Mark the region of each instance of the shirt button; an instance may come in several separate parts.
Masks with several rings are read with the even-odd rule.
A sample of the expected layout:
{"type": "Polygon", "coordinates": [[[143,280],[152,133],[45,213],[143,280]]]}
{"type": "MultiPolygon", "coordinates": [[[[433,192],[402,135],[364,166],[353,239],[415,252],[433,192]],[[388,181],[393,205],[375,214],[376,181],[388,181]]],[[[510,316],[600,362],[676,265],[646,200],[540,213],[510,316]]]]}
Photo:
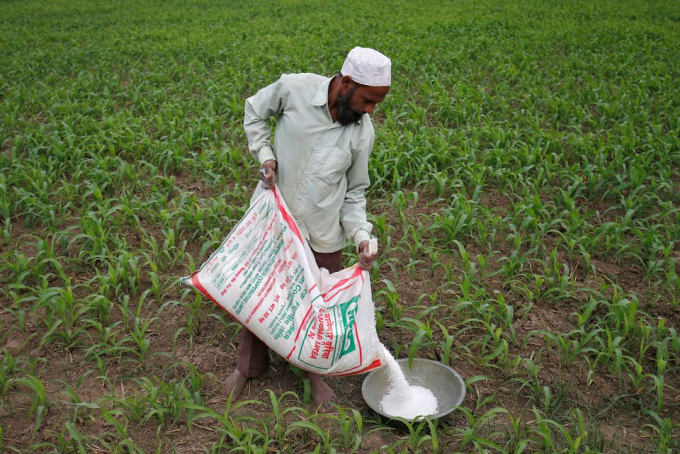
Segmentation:
{"type": "Polygon", "coordinates": [[[299,200],[300,198],[300,196],[298,196],[295,198],[299,200]]]}
{"type": "Polygon", "coordinates": [[[319,148],[315,149],[315,153],[319,153],[319,149],[317,149],[319,148]]]}
{"type": "Polygon", "coordinates": [[[309,173],[305,173],[305,176],[308,177],[309,177],[309,173]]]}

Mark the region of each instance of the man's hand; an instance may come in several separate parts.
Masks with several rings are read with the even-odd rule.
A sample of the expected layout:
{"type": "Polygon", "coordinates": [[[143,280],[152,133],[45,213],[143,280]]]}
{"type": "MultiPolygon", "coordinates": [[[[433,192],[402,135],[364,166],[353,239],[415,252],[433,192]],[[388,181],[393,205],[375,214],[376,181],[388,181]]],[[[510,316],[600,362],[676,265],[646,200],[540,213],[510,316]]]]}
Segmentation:
{"type": "Polygon", "coordinates": [[[378,256],[377,253],[373,255],[369,255],[369,241],[362,241],[359,246],[359,264],[362,269],[366,270],[370,270],[373,264],[376,260],[378,256]]]}
{"type": "Polygon", "coordinates": [[[273,189],[275,184],[277,165],[277,161],[272,159],[264,162],[261,167],[260,178],[263,182],[263,189],[273,189]]]}

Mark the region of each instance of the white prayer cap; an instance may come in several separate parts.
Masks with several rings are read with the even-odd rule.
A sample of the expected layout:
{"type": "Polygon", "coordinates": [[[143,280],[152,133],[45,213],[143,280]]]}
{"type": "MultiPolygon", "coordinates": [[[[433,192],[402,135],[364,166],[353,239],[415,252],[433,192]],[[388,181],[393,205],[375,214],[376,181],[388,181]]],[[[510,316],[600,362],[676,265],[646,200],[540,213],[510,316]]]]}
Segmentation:
{"type": "Polygon", "coordinates": [[[356,47],[349,52],[340,72],[344,76],[349,76],[357,83],[369,86],[391,86],[391,60],[380,52],[369,48],[356,47]]]}

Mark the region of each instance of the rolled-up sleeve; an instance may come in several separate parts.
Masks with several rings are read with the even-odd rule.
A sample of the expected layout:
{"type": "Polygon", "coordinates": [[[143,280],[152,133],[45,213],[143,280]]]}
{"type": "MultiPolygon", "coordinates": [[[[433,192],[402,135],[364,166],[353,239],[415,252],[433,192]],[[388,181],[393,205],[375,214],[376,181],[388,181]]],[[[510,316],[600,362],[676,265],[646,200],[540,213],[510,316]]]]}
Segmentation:
{"type": "Polygon", "coordinates": [[[364,192],[370,185],[370,180],[368,172],[368,164],[370,153],[374,144],[375,137],[371,129],[371,133],[362,139],[358,148],[352,155],[352,163],[346,174],[347,182],[347,190],[340,214],[341,222],[346,235],[348,239],[352,239],[358,248],[362,241],[369,241],[373,225],[367,221],[366,210],[366,200],[364,192]]]}
{"type": "Polygon", "coordinates": [[[273,116],[277,116],[285,109],[285,96],[283,84],[281,78],[274,83],[260,90],[254,95],[246,100],[245,105],[244,126],[244,130],[248,140],[248,145],[251,155],[257,159],[261,163],[271,159],[276,159],[275,153],[272,148],[271,139],[271,128],[267,120],[273,116]]]}

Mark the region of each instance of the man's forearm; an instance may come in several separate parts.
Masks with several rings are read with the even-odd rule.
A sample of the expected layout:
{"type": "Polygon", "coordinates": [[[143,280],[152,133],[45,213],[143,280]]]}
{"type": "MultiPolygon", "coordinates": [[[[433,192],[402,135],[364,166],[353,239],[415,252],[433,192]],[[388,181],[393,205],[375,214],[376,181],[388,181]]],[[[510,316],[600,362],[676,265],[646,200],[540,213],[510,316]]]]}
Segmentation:
{"type": "Polygon", "coordinates": [[[246,100],[244,111],[244,131],[248,140],[248,145],[251,155],[257,159],[261,164],[271,159],[276,159],[271,142],[271,129],[267,119],[278,114],[282,111],[284,104],[282,83],[280,79],[278,81],[262,89],[257,93],[246,100]]]}
{"type": "Polygon", "coordinates": [[[353,240],[358,249],[361,242],[370,240],[370,233],[373,227],[371,223],[367,221],[366,210],[366,201],[363,189],[358,188],[347,193],[341,209],[341,222],[348,238],[353,240]]]}
{"type": "Polygon", "coordinates": [[[369,231],[362,228],[362,229],[357,230],[357,231],[354,236],[354,242],[356,247],[359,248],[360,244],[365,241],[369,241],[371,238],[370,233],[369,231]]]}
{"type": "Polygon", "coordinates": [[[248,139],[248,145],[251,155],[258,160],[261,164],[270,159],[276,159],[271,146],[271,130],[266,118],[260,118],[255,111],[250,103],[250,97],[246,102],[245,108],[244,127],[244,131],[248,139]]]}

